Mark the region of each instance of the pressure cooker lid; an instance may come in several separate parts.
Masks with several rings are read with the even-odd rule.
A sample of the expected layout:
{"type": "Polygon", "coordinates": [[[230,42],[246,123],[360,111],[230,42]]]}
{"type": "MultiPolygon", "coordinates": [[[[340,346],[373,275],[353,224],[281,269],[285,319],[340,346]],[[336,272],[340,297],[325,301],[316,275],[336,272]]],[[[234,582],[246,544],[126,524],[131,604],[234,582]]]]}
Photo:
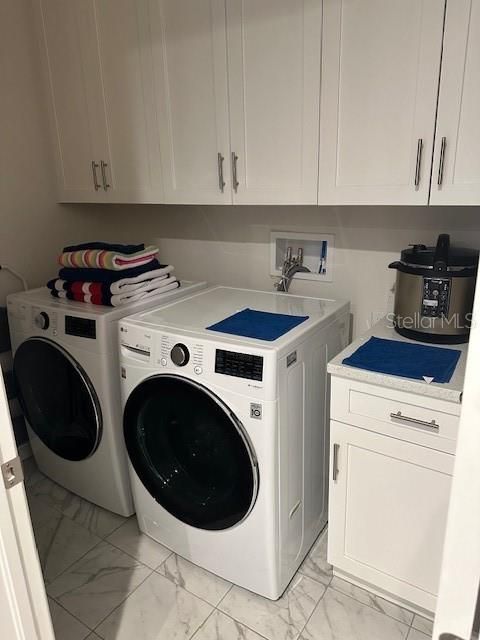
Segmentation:
{"type": "Polygon", "coordinates": [[[415,244],[401,251],[401,261],[407,265],[418,266],[433,267],[440,257],[445,261],[447,267],[477,267],[479,260],[479,251],[474,249],[455,247],[450,245],[450,237],[446,234],[441,234],[438,239],[436,246],[426,246],[422,244],[415,244]]]}

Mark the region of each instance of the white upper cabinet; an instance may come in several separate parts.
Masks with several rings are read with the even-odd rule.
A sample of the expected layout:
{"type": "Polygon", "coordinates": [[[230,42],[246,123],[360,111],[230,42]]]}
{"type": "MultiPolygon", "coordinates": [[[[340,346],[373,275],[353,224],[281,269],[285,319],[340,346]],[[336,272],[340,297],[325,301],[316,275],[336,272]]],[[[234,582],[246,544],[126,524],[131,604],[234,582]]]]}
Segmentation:
{"type": "Polygon", "coordinates": [[[100,172],[102,187],[107,189],[106,197],[109,202],[162,202],[163,188],[153,68],[153,49],[149,26],[148,0],[95,0],[95,8],[101,75],[101,82],[96,93],[99,99],[98,116],[103,121],[103,149],[99,152],[100,172]]]}
{"type": "Polygon", "coordinates": [[[318,146],[321,28],[321,0],[227,0],[228,70],[230,104],[233,202],[244,204],[316,204],[318,180],[318,146]]]}
{"type": "Polygon", "coordinates": [[[88,202],[161,202],[163,191],[152,65],[152,45],[149,32],[147,0],[41,0],[39,14],[45,46],[47,66],[53,105],[52,113],[58,148],[58,176],[61,201],[88,202]]]}
{"type": "Polygon", "coordinates": [[[50,97],[60,201],[78,202],[117,202],[207,204],[266,204],[375,205],[480,204],[480,0],[451,0],[445,9],[445,0],[152,0],[35,0],[45,60],[44,68],[50,97]]]}
{"type": "Polygon", "coordinates": [[[165,189],[165,201],[171,203],[187,203],[214,204],[231,203],[231,184],[229,168],[229,137],[225,9],[224,0],[149,0],[152,35],[155,43],[154,67],[158,109],[158,124],[160,133],[165,189]]]}
{"type": "MultiPolygon", "coordinates": [[[[57,160],[57,178],[60,200],[83,201],[103,200],[104,196],[103,190],[99,188],[95,190],[95,181],[100,180],[100,175],[94,176],[99,167],[93,166],[93,162],[97,163],[97,142],[96,117],[89,90],[91,80],[89,64],[92,50],[88,45],[94,32],[94,14],[92,2],[76,2],[72,0],[43,0],[37,4],[37,15],[40,29],[45,45],[45,72],[47,83],[51,96],[51,116],[57,160]]],[[[95,42],[92,49],[95,53],[95,42]]],[[[96,67],[98,73],[98,59],[96,67]]]]}
{"type": "Polygon", "coordinates": [[[320,127],[319,204],[427,204],[428,200],[443,29],[444,1],[438,0],[324,0],[322,83],[320,127]]]}
{"type": "Polygon", "coordinates": [[[444,47],[437,122],[436,139],[430,203],[436,205],[450,204],[467,205],[480,205],[480,0],[456,0],[447,4],[444,47]]]}

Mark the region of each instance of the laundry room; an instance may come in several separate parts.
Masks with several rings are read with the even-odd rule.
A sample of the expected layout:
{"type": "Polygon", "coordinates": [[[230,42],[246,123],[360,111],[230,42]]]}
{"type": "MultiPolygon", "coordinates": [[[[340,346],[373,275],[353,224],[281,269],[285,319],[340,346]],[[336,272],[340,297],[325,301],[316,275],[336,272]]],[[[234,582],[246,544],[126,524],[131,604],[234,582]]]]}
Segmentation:
{"type": "Polygon", "coordinates": [[[478,638],[480,613],[480,527],[478,458],[480,454],[480,295],[476,295],[480,244],[480,0],[0,0],[0,218],[0,413],[0,599],[2,636],[25,640],[467,640],[478,638]]]}

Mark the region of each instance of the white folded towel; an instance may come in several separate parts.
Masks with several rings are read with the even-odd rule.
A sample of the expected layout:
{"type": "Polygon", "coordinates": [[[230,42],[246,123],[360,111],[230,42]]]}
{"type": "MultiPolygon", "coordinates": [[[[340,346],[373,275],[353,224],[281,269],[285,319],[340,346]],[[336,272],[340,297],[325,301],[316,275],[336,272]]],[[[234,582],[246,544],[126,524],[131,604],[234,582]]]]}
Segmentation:
{"type": "Polygon", "coordinates": [[[111,305],[116,307],[119,306],[140,300],[144,300],[148,298],[158,297],[160,299],[163,293],[177,288],[181,285],[179,281],[172,277],[172,278],[167,279],[171,281],[169,284],[165,284],[144,290],[140,292],[136,291],[131,291],[111,296],[111,305]]]}
{"type": "Polygon", "coordinates": [[[134,277],[124,278],[111,283],[110,290],[112,294],[119,294],[123,291],[130,290],[126,288],[132,286],[132,288],[140,283],[147,281],[151,281],[158,278],[167,277],[173,273],[174,267],[170,265],[168,266],[146,272],[134,277]]]}

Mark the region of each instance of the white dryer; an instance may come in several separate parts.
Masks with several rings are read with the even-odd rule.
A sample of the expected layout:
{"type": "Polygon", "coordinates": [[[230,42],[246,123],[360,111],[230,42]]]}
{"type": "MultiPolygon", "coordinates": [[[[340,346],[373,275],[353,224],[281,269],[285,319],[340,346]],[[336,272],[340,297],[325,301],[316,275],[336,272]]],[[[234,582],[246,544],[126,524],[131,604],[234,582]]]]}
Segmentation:
{"type": "Polygon", "coordinates": [[[140,530],[194,563],[238,585],[275,600],[281,595],[327,520],[328,417],[327,362],[347,344],[349,332],[349,304],[344,302],[222,287],[214,287],[163,307],[124,319],[119,323],[124,411],[124,432],[129,459],[133,493],[140,530]],[[278,314],[309,316],[305,321],[272,342],[212,331],[206,328],[246,308],[278,314]]]}
{"type": "Polygon", "coordinates": [[[181,287],[145,301],[114,308],[54,299],[46,287],[8,296],[7,303],[16,381],[18,386],[18,394],[26,419],[31,447],[39,469],[47,476],[76,494],[111,511],[127,516],[134,512],[129,482],[122,427],[117,330],[118,320],[125,316],[184,296],[194,291],[206,287],[205,283],[183,283],[181,287]]]}

